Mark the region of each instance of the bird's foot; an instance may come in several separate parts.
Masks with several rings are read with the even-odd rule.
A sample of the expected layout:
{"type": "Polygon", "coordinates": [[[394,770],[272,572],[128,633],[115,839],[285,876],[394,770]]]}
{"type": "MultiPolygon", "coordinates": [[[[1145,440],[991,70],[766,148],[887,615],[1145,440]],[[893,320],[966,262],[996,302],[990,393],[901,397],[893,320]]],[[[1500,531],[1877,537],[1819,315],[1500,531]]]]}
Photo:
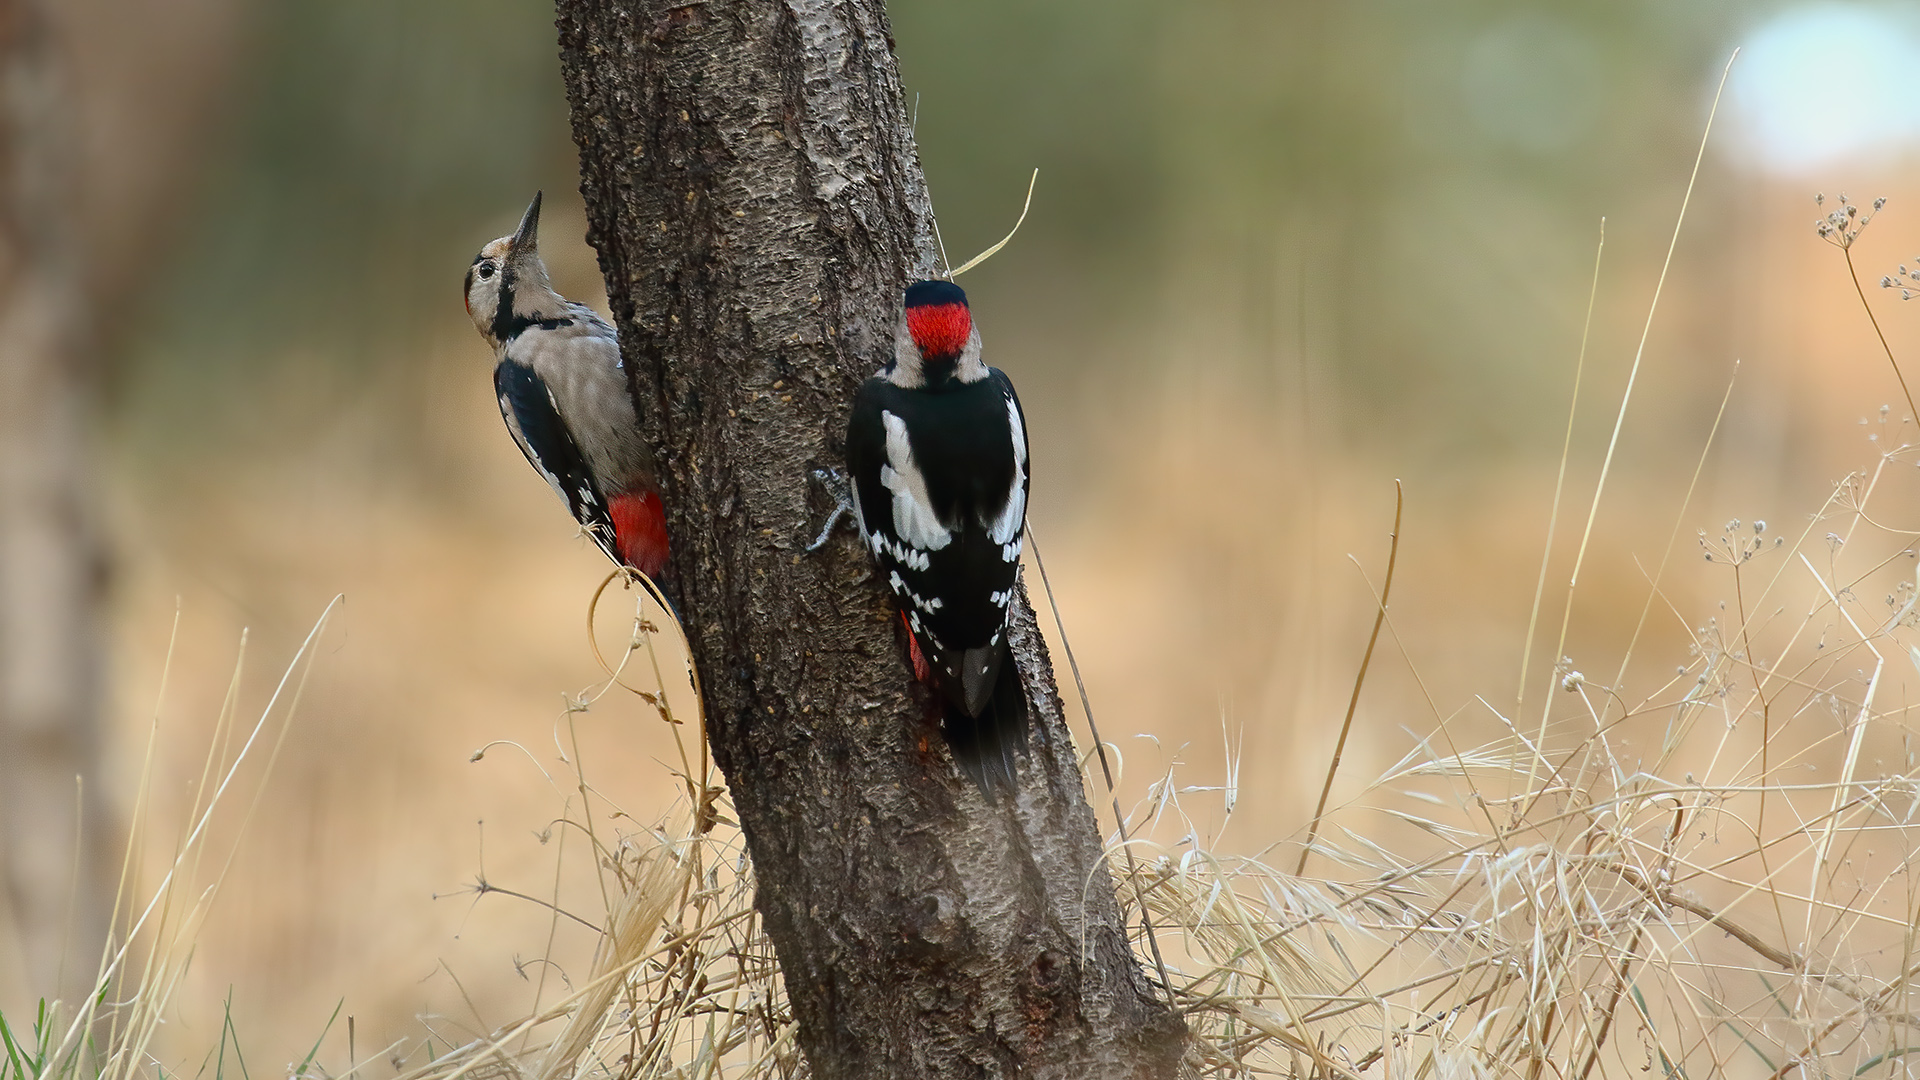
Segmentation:
{"type": "Polygon", "coordinates": [[[851,487],[845,475],[837,468],[824,467],[812,469],[811,476],[813,481],[824,489],[829,497],[836,501],[817,537],[804,549],[808,554],[824,547],[837,525],[853,508],[851,487]]]}

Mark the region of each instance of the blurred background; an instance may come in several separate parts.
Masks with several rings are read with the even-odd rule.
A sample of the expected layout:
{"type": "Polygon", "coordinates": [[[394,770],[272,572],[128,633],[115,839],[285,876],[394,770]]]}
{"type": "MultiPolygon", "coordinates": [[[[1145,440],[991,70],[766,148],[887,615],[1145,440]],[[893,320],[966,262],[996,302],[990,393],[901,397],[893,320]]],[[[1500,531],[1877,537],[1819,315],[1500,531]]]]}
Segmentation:
{"type": "MultiPolygon", "coordinates": [[[[1735,517],[1802,529],[1840,476],[1876,461],[1879,407],[1908,412],[1837,249],[1815,237],[1815,193],[1890,201],[1851,252],[1895,354],[1920,365],[1920,311],[1876,283],[1920,250],[1920,15],[1912,5],[1688,1],[1512,3],[896,0],[892,18],[925,168],[955,263],[1004,234],[1035,166],[1040,184],[1019,239],[965,280],[993,361],[1022,387],[1037,461],[1031,515],[1105,736],[1123,749],[1127,803],[1176,762],[1185,784],[1223,784],[1231,744],[1240,788],[1224,846],[1252,853],[1301,835],[1374,613],[1399,478],[1407,493],[1392,622],[1365,688],[1336,799],[1356,793],[1444,714],[1490,734],[1516,696],[1602,227],[1606,241],[1547,594],[1530,654],[1529,711],[1546,701],[1567,577],[1722,68],[1741,45],[1646,346],[1574,606],[1567,654],[1594,679],[1619,667],[1677,521],[1681,545],[1635,654],[1668,677],[1727,588],[1693,538],[1735,517]],[[1736,364],[1726,412],[1691,502],[1682,505],[1736,364]]],[[[310,681],[176,995],[161,1060],[189,1069],[230,1019],[261,1069],[300,1059],[337,1007],[356,1017],[361,1055],[432,1025],[448,1039],[510,1019],[564,948],[537,903],[474,892],[475,881],[551,897],[571,780],[561,748],[641,824],[672,803],[666,729],[631,695],[570,714],[566,703],[600,680],[584,627],[605,567],[499,428],[485,349],[454,297],[464,266],[544,188],[543,250],[563,293],[604,301],[583,221],[549,8],[533,0],[66,1],[44,8],[9,0],[8,280],[67,298],[58,332],[3,337],[11,470],[0,544],[10,678],[70,670],[39,714],[11,697],[7,896],[0,900],[0,1012],[15,1016],[92,966],[55,946],[105,916],[69,899],[115,877],[142,775],[152,775],[150,828],[136,838],[136,895],[150,891],[192,808],[225,701],[246,731],[323,609],[345,597],[317,644],[310,681]],[[34,584],[62,576],[99,603],[97,624],[33,613],[34,584]],[[27,539],[48,477],[68,474],[68,542],[27,539]],[[98,718],[63,748],[28,729],[46,715],[98,718]]]]}

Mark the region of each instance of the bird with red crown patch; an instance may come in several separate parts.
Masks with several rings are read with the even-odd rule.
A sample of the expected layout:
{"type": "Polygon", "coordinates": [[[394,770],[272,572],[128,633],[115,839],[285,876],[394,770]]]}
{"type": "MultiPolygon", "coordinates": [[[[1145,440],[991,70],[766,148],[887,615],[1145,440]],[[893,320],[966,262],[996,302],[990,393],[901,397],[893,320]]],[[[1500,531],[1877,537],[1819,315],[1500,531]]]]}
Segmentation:
{"type": "Polygon", "coordinates": [[[1017,669],[1009,659],[1006,616],[1019,576],[1029,482],[1028,450],[1023,413],[1009,378],[983,362],[981,342],[965,293],[949,280],[928,280],[907,286],[890,363],[858,390],[849,421],[847,456],[859,529],[908,627],[916,675],[932,684],[942,704],[944,731],[957,763],[984,792],[1016,783],[1015,754],[1026,752],[1029,707],[1017,669]]]}

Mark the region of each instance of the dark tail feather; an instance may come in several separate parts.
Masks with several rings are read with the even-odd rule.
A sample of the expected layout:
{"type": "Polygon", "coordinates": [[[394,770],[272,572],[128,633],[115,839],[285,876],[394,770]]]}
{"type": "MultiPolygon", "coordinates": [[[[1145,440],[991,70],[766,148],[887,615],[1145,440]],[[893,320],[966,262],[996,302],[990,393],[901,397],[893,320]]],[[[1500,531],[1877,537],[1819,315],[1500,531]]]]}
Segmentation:
{"type": "Polygon", "coordinates": [[[1012,790],[1016,782],[1016,755],[1027,758],[1029,721],[1027,700],[1015,665],[1008,663],[1002,667],[990,702],[979,717],[970,717],[950,704],[944,718],[944,731],[957,765],[970,777],[984,796],[991,796],[1001,784],[1012,790]]]}

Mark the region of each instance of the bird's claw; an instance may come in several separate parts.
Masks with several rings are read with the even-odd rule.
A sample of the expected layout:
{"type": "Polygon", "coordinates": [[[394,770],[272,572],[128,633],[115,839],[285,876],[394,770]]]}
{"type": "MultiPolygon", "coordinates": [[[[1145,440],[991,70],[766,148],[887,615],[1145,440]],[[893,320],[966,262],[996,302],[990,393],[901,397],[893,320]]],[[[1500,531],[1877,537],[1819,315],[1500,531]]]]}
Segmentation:
{"type": "Polygon", "coordinates": [[[824,547],[840,520],[850,512],[853,506],[850,486],[845,476],[837,468],[824,467],[811,470],[811,477],[818,484],[836,501],[817,537],[804,549],[808,554],[824,547]]]}

